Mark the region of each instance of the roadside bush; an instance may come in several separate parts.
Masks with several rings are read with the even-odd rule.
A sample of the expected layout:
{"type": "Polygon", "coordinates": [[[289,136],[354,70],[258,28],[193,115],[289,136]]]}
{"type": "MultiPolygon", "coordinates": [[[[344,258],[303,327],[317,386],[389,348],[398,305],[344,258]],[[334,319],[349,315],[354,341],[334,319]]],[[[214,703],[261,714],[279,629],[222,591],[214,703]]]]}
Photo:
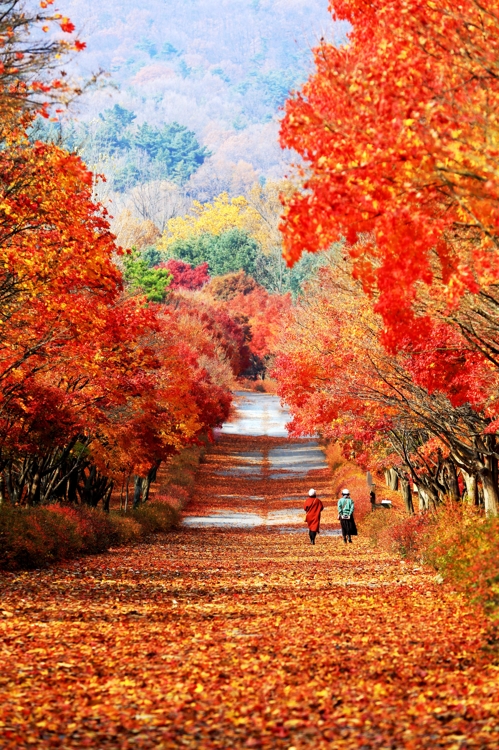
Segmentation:
{"type": "Polygon", "coordinates": [[[399,554],[403,557],[431,565],[442,577],[463,593],[473,602],[480,605],[494,618],[499,618],[499,518],[485,517],[477,508],[465,504],[448,502],[436,512],[408,517],[399,512],[378,510],[364,519],[360,531],[368,535],[374,545],[399,554]]]}
{"type": "Polygon", "coordinates": [[[184,488],[177,485],[169,485],[167,494],[161,493],[156,493],[152,502],[159,504],[167,504],[179,511],[185,506],[189,499],[189,492],[184,488]]]}
{"type": "Polygon", "coordinates": [[[70,507],[53,505],[41,510],[47,510],[49,519],[54,516],[65,518],[76,525],[81,550],[86,553],[98,553],[106,551],[113,542],[113,536],[114,530],[108,515],[99,509],[94,509],[87,506],[70,507]]]}
{"type": "Polygon", "coordinates": [[[431,528],[433,521],[433,516],[426,514],[424,515],[414,515],[403,518],[391,526],[390,534],[392,545],[392,549],[405,558],[412,559],[427,558],[427,553],[428,542],[431,537],[431,528]]]}
{"type": "Polygon", "coordinates": [[[485,517],[474,507],[466,505],[449,504],[437,514],[427,543],[426,558],[441,574],[446,579],[463,592],[474,602],[483,606],[487,612],[495,617],[499,617],[499,518],[485,517]]]}
{"type": "Polygon", "coordinates": [[[52,507],[41,507],[32,509],[26,519],[27,525],[33,530],[36,526],[36,532],[40,539],[46,538],[47,561],[54,559],[68,559],[85,550],[85,542],[81,534],[80,519],[76,513],[72,516],[54,512],[57,506],[52,507]]]}
{"type": "Polygon", "coordinates": [[[409,517],[402,508],[393,508],[387,509],[377,508],[374,513],[370,513],[364,519],[361,526],[362,533],[368,536],[373,546],[381,548],[389,552],[394,552],[404,558],[427,562],[431,562],[429,550],[432,542],[434,531],[438,518],[437,514],[417,514],[409,517]]]}
{"type": "Polygon", "coordinates": [[[85,551],[89,553],[98,553],[106,551],[113,544],[113,534],[114,530],[108,514],[98,509],[92,509],[82,505],[79,509],[81,521],[81,532],[85,545],[85,551]]]}
{"type": "Polygon", "coordinates": [[[82,544],[79,537],[77,521],[62,515],[52,513],[48,508],[25,509],[8,506],[1,506],[0,511],[0,566],[4,569],[13,569],[22,568],[29,569],[41,567],[55,560],[69,558],[82,551],[82,544]]]}
{"type": "Polygon", "coordinates": [[[239,378],[237,382],[237,390],[242,390],[254,392],[265,393],[273,395],[277,394],[278,388],[278,382],[274,379],[270,377],[267,377],[263,380],[254,380],[247,378],[239,378]]]}
{"type": "Polygon", "coordinates": [[[80,554],[104,553],[110,546],[130,544],[146,538],[152,534],[168,531],[179,522],[179,511],[167,502],[146,504],[126,515],[115,512],[109,515],[102,511],[84,506],[70,507],[56,505],[36,508],[20,508],[7,505],[0,506],[0,568],[9,570],[38,568],[59,560],[69,559],[80,554]]]}
{"type": "Polygon", "coordinates": [[[139,541],[144,536],[143,528],[137,520],[127,515],[112,512],[109,518],[113,529],[112,546],[122,546],[132,544],[139,541]]]}
{"type": "Polygon", "coordinates": [[[373,547],[381,548],[391,552],[393,545],[392,533],[395,526],[403,521],[403,516],[399,510],[392,508],[377,508],[375,511],[365,515],[362,521],[360,530],[362,534],[368,537],[373,547]]]}
{"type": "Polygon", "coordinates": [[[157,482],[151,488],[149,499],[147,506],[156,505],[167,505],[179,512],[187,503],[191,497],[199,465],[203,459],[210,440],[205,436],[200,444],[187,447],[178,454],[173,456],[162,465],[158,473],[157,482]]]}
{"type": "Polygon", "coordinates": [[[144,536],[167,531],[177,524],[179,520],[179,513],[172,506],[165,503],[146,503],[130,513],[132,519],[140,524],[144,536]]]}

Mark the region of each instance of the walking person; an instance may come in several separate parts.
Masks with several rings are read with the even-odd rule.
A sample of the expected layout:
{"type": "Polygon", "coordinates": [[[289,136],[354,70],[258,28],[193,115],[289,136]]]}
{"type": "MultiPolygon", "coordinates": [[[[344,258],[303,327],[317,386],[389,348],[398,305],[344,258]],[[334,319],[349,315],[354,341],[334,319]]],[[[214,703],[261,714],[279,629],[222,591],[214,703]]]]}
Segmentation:
{"type": "Polygon", "coordinates": [[[344,543],[348,542],[352,543],[352,536],[357,536],[357,530],[354,518],[354,501],[350,498],[350,493],[348,489],[343,489],[341,497],[338,502],[338,517],[340,521],[344,543]]]}
{"type": "Polygon", "coordinates": [[[324,508],[323,504],[316,495],[316,491],[313,489],[309,489],[309,496],[304,505],[304,509],[306,513],[306,519],[305,519],[309,529],[309,535],[311,544],[315,545],[315,539],[320,529],[320,521],[321,513],[324,508]]]}

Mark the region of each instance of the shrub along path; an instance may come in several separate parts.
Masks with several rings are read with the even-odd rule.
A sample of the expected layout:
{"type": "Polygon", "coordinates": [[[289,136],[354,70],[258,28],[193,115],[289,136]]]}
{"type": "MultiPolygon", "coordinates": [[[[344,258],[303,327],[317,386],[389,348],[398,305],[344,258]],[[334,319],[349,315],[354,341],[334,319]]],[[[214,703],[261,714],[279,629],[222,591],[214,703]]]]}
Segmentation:
{"type": "MultiPolygon", "coordinates": [[[[484,623],[456,594],[436,582],[432,574],[370,549],[362,538],[346,548],[337,536],[321,535],[313,548],[305,533],[294,533],[288,513],[283,515],[287,531],[276,525],[247,528],[185,528],[147,544],[82,559],[44,571],[3,575],[1,589],[0,747],[4,750],[24,748],[250,748],[413,748],[497,748],[499,744],[499,667],[494,650],[488,645],[484,623]]],[[[283,440],[223,436],[203,466],[189,513],[207,514],[214,510],[246,511],[276,523],[276,511],[300,507],[296,497],[313,483],[326,490],[326,473],[317,469],[308,477],[287,478],[274,470],[271,458],[280,456],[283,440]],[[238,470],[238,453],[245,453],[243,465],[257,468],[238,470]]],[[[331,509],[325,530],[335,518],[331,509]]]]}

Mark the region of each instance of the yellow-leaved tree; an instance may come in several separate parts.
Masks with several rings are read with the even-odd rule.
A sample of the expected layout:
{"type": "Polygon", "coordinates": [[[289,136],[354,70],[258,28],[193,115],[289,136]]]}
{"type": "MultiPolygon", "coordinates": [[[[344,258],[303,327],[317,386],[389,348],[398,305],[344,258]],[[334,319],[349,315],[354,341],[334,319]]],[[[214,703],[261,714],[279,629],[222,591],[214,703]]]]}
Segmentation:
{"type": "Polygon", "coordinates": [[[255,213],[243,196],[232,198],[225,192],[214,198],[213,202],[202,204],[198,201],[194,201],[190,214],[180,217],[173,218],[168,221],[167,228],[163,234],[157,246],[159,251],[168,254],[172,245],[176,242],[205,234],[220,235],[232,229],[238,229],[245,230],[251,220],[247,214],[255,213]]]}
{"type": "Polygon", "coordinates": [[[247,197],[239,196],[232,198],[225,192],[214,198],[213,202],[204,203],[194,202],[189,214],[171,219],[157,246],[159,251],[168,255],[170,249],[176,242],[207,234],[219,236],[233,229],[238,229],[244,231],[256,240],[264,253],[269,255],[275,247],[281,248],[281,239],[278,227],[281,219],[282,208],[279,196],[284,188],[283,183],[269,182],[264,185],[257,183],[252,187],[247,197]]]}

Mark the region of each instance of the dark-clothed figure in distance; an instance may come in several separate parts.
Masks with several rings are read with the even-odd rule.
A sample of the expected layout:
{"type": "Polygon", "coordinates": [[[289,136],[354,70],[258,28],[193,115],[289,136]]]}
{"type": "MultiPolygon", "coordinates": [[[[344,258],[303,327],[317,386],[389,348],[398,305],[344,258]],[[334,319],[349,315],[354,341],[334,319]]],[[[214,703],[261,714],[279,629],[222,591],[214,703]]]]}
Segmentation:
{"type": "Polygon", "coordinates": [[[371,488],[370,492],[370,496],[371,510],[374,512],[376,509],[376,498],[375,485],[372,485],[371,488]]]}
{"type": "Polygon", "coordinates": [[[349,490],[343,489],[341,497],[338,502],[338,517],[340,521],[344,543],[352,542],[352,536],[357,536],[357,530],[354,518],[354,503],[350,496],[349,490]]]}
{"type": "Polygon", "coordinates": [[[314,545],[316,536],[320,529],[320,521],[321,513],[324,508],[323,503],[317,498],[315,489],[310,489],[308,498],[305,502],[304,507],[306,514],[306,519],[305,519],[309,529],[309,535],[311,543],[314,545]]]}

